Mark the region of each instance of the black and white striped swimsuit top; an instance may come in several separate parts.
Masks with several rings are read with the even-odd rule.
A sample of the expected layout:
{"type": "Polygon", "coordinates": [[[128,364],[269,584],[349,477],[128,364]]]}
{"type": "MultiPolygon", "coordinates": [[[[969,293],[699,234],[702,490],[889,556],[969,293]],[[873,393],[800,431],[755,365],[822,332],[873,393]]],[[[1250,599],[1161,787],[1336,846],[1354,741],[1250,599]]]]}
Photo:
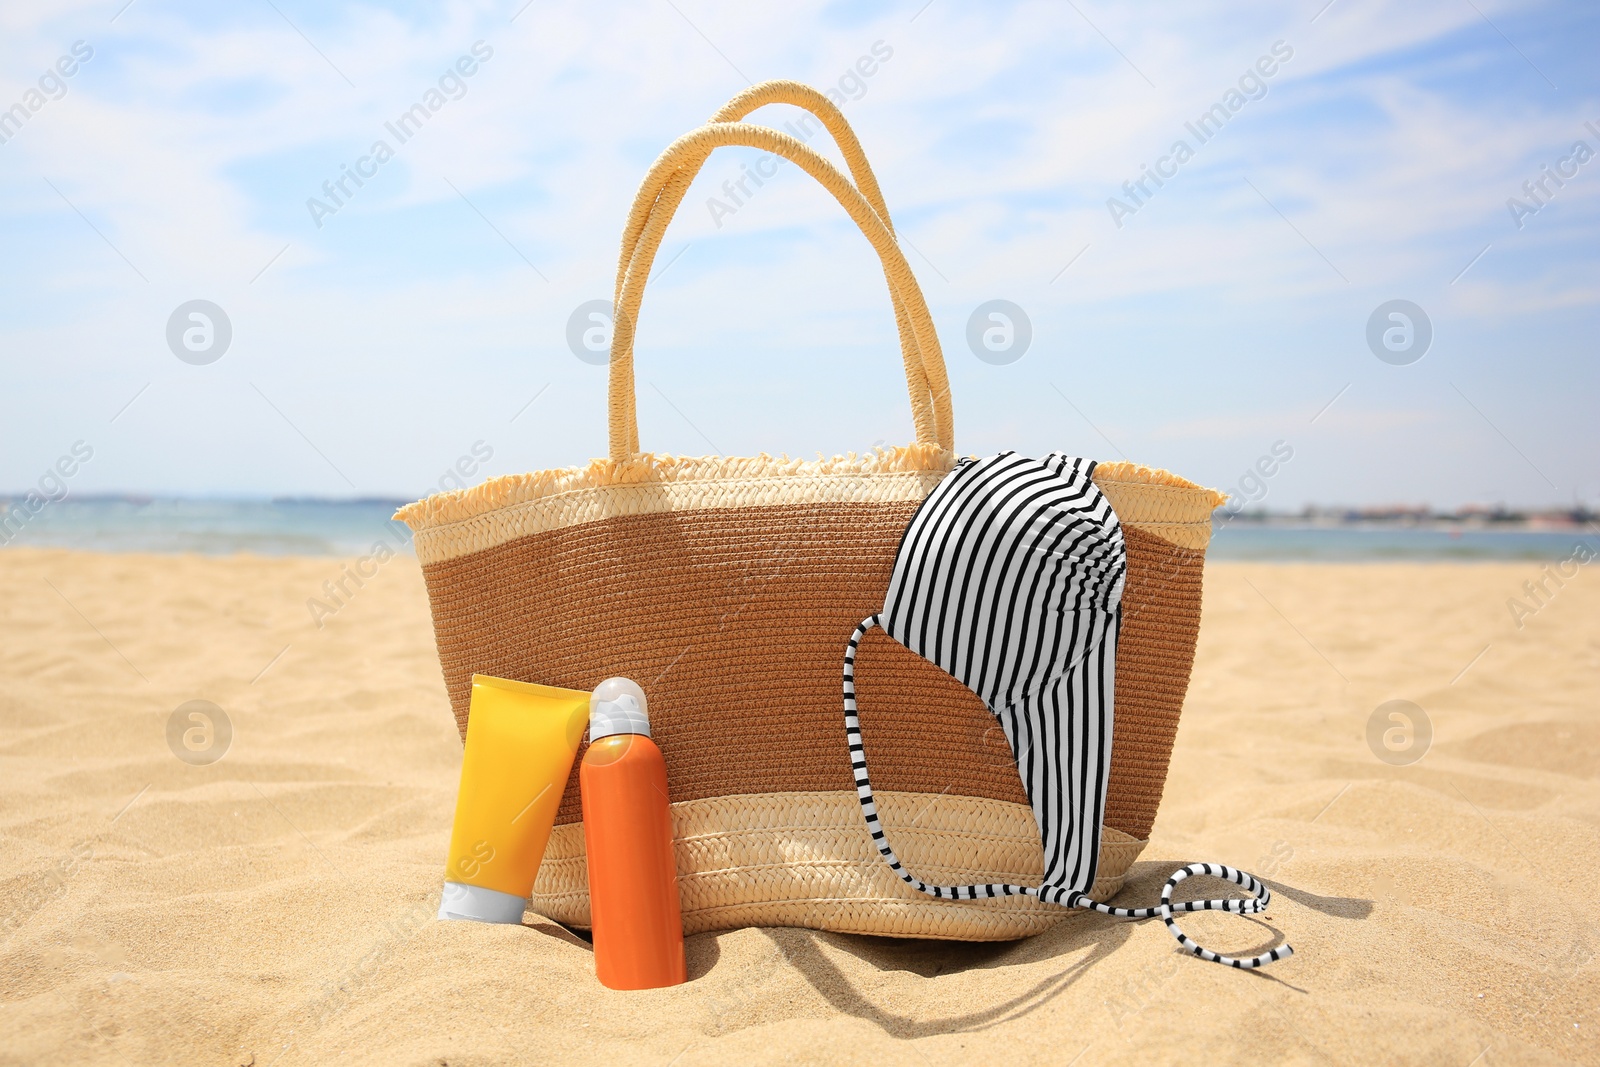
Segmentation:
{"type": "Polygon", "coordinates": [[[1161,917],[1184,949],[1207,960],[1249,969],[1292,955],[1287,943],[1250,959],[1228,958],[1201,947],[1177,928],[1173,912],[1203,910],[1257,913],[1270,903],[1270,890],[1245,872],[1217,864],[1191,864],[1172,874],[1155,908],[1121,909],[1095,902],[1087,895],[1095,884],[1113,739],[1115,659],[1127,565],[1125,544],[1117,514],[1091,478],[1096,463],[1055,453],[1037,461],[1008,452],[981,459],[965,459],[929,494],[908,525],[897,554],[883,611],[864,620],[849,639],[844,658],[843,687],[846,731],[860,803],[871,835],[889,866],[912,888],[939,899],[970,899],[1017,895],[1127,918],[1161,917]],[[879,822],[864,753],[853,674],[859,641],[873,626],[940,667],[982,698],[1006,733],[1037,823],[1044,852],[1044,877],[1037,888],[1004,884],[930,886],[902,867],[879,822]],[[1246,888],[1249,897],[1171,903],[1172,889],[1197,873],[1222,878],[1246,888]]]}

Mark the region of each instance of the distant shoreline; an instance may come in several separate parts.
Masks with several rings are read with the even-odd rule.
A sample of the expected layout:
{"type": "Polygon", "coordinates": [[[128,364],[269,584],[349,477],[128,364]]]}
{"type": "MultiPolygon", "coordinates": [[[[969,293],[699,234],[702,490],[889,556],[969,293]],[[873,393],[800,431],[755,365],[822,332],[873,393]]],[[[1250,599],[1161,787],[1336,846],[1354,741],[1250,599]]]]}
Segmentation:
{"type": "MultiPolygon", "coordinates": [[[[118,553],[285,556],[355,559],[374,551],[380,542],[397,555],[410,553],[410,531],[391,517],[407,501],[387,498],[344,499],[290,498],[264,499],[168,498],[110,494],[46,502],[30,513],[26,504],[6,517],[17,502],[0,500],[0,545],[49,547],[118,553]]],[[[1600,522],[1586,509],[1530,511],[1482,509],[1445,513],[1406,508],[1326,508],[1287,513],[1217,509],[1207,557],[1219,561],[1347,562],[1354,561],[1554,561],[1570,557],[1580,541],[1600,554],[1600,522]]]]}
{"type": "Polygon", "coordinates": [[[1600,536],[1600,513],[1583,509],[1555,512],[1434,513],[1388,512],[1373,513],[1361,509],[1341,510],[1330,509],[1295,513],[1241,512],[1230,517],[1220,512],[1214,518],[1214,527],[1236,524],[1282,529],[1405,529],[1447,531],[1457,530],[1494,531],[1585,532],[1600,536]]]}
{"type": "MultiPolygon", "coordinates": [[[[1468,506],[1452,511],[1437,511],[1425,506],[1337,505],[1305,507],[1297,511],[1245,510],[1230,512],[1225,505],[1213,513],[1215,527],[1237,524],[1292,529],[1332,529],[1368,526],[1383,529],[1578,531],[1586,529],[1600,536],[1600,511],[1585,506],[1529,509],[1501,506],[1468,506]]],[[[136,510],[158,505],[169,506],[176,510],[235,506],[242,508],[313,508],[398,509],[421,497],[213,496],[172,496],[136,493],[75,493],[59,499],[45,501],[46,508],[123,505],[136,510]]],[[[29,492],[0,494],[0,515],[28,501],[29,492]]]]}

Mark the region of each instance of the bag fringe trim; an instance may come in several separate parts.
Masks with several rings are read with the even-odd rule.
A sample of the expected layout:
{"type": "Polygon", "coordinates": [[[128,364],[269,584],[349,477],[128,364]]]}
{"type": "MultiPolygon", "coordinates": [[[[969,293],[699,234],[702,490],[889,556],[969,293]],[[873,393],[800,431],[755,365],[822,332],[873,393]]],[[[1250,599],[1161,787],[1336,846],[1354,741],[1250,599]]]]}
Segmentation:
{"type": "Polygon", "coordinates": [[[855,453],[808,461],[763,453],[754,457],[692,457],[647,453],[621,461],[603,458],[593,460],[587,465],[495,477],[473,488],[435,494],[398,510],[393,517],[416,531],[453,522],[467,520],[493,510],[584,489],[734,479],[757,479],[936,471],[947,471],[955,465],[953,456],[936,446],[914,443],[908,446],[878,449],[862,456],[855,453]]]}
{"type": "MultiPolygon", "coordinates": [[[[1095,481],[1107,480],[1122,483],[1133,483],[1189,489],[1203,489],[1199,485],[1164,469],[1152,468],[1128,461],[1098,462],[1095,472],[1095,481]]],[[[1227,494],[1207,489],[1210,496],[1210,508],[1214,509],[1227,501],[1227,494]]]]}
{"type": "MultiPolygon", "coordinates": [[[[586,465],[495,477],[469,489],[440,492],[398,509],[393,517],[416,532],[466,520],[500,509],[586,489],[739,479],[743,480],[902,473],[945,472],[953,468],[956,457],[934,445],[915,443],[861,454],[853,453],[808,461],[763,453],[754,457],[693,457],[645,453],[627,460],[595,459],[586,465]]],[[[1095,476],[1096,483],[1109,482],[1195,491],[1189,510],[1201,505],[1207,513],[1227,500],[1226,495],[1199,486],[1167,471],[1121,461],[1099,464],[1095,476]]]]}

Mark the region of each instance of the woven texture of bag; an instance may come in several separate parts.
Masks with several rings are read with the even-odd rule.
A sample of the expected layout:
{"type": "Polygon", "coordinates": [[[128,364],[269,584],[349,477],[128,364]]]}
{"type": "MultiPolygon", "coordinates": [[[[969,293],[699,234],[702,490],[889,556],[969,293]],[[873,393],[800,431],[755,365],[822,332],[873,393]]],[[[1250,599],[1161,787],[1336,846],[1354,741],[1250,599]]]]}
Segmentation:
{"type": "MultiPolygon", "coordinates": [[[[496,478],[470,490],[441,494],[401,509],[425,573],[445,682],[464,737],[473,672],[582,690],[617,674],[636,679],[649,693],[652,731],[667,761],[685,932],[753,925],[790,925],[857,933],[979,940],[1009,939],[1041,931],[1065,913],[1027,897],[953,903],[923,897],[898,880],[879,857],[860,815],[842,725],[839,663],[844,642],[862,618],[880,609],[901,534],[919,503],[955,464],[950,399],[942,354],[920,290],[897,245],[877,183],[843,114],[821,94],[795,82],[755,85],[661,154],[642,184],[624,232],[617,282],[609,393],[610,456],[583,467],[496,478]],[[640,452],[635,411],[632,338],[646,280],[667,224],[711,150],[722,145],[754,146],[796,162],[843,205],[881,257],[900,333],[917,441],[909,446],[813,462],[771,458],[682,458],[640,452]],[[782,102],[806,108],[820,118],[846,157],[850,179],[794,137],[740,120],[761,105],[782,102]]],[[[1038,830],[1002,729],[974,693],[879,632],[863,642],[855,670],[863,711],[882,820],[906,866],[933,883],[1038,882],[1044,868],[1038,830]]],[[[1172,475],[1126,463],[1105,463],[1093,475],[1122,523],[1129,564],[1117,661],[1114,741],[1096,900],[1114,895],[1147,837],[1158,806],[1192,661],[1199,620],[1203,555],[1220,495],[1172,475]]],[[[533,907],[560,922],[589,925],[577,775],[572,776],[534,890],[533,907]]]]}

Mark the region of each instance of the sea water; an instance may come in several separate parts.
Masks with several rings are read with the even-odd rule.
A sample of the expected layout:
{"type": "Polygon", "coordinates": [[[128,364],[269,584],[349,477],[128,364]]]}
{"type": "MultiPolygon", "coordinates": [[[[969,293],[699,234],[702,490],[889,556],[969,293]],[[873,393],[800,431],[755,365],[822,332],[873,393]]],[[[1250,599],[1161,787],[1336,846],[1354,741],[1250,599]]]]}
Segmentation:
{"type": "MultiPolygon", "coordinates": [[[[63,547],[110,552],[128,552],[340,556],[369,551],[376,541],[383,540],[393,550],[411,544],[408,528],[390,519],[396,509],[409,501],[370,499],[342,501],[291,499],[267,500],[120,498],[72,499],[50,502],[21,525],[0,509],[0,544],[63,547]]],[[[22,505],[15,499],[0,504],[15,509],[22,505]]]]}
{"type": "MultiPolygon", "coordinates": [[[[0,510],[0,543],[122,552],[344,556],[367,551],[380,539],[394,550],[411,542],[408,529],[390,518],[407,501],[380,499],[346,500],[287,499],[267,500],[179,499],[119,497],[51,501],[21,525],[0,510]]],[[[1218,520],[1207,555],[1212,560],[1343,561],[1559,560],[1569,558],[1579,542],[1600,554],[1600,530],[1578,525],[1565,530],[1476,528],[1355,522],[1326,525],[1218,520]]],[[[18,500],[0,501],[0,509],[19,507],[18,500]]]]}

